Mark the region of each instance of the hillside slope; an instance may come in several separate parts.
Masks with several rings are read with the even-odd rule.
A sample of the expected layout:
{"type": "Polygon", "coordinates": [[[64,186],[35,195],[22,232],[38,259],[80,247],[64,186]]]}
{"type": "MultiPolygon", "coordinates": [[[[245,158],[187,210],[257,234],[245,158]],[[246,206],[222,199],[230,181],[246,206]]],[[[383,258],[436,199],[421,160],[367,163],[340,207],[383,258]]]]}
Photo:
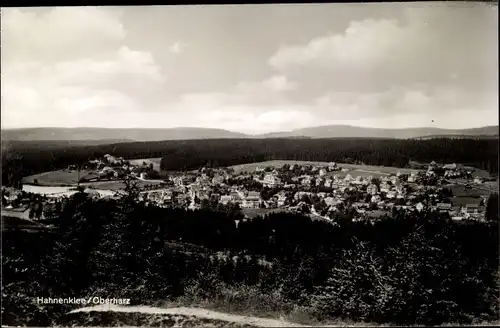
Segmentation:
{"type": "Polygon", "coordinates": [[[452,130],[426,127],[420,128],[385,129],[360,127],[345,125],[330,125],[305,128],[284,132],[275,132],[264,134],[251,135],[220,129],[186,127],[159,129],[135,128],[118,129],[96,128],[40,128],[4,129],[1,134],[3,142],[8,141],[63,141],[75,143],[83,143],[90,140],[97,144],[110,143],[116,143],[120,141],[150,141],[173,140],[216,139],[261,138],[292,138],[296,139],[313,138],[392,138],[403,139],[429,137],[453,137],[458,136],[462,137],[485,138],[498,137],[498,126],[491,126],[469,129],[458,129],[452,130]]]}
{"type": "Polygon", "coordinates": [[[124,139],[132,141],[150,141],[173,140],[207,139],[230,138],[238,138],[245,137],[243,133],[238,133],[220,129],[194,128],[180,128],[158,129],[136,128],[118,129],[96,128],[37,128],[15,129],[6,129],[2,130],[2,140],[16,140],[20,141],[41,140],[87,140],[124,139]]]}
{"type": "Polygon", "coordinates": [[[420,128],[388,129],[359,127],[346,125],[330,125],[326,126],[312,127],[283,132],[271,133],[262,135],[262,137],[269,138],[307,137],[312,138],[399,138],[403,139],[416,138],[430,136],[443,136],[448,137],[457,135],[464,136],[498,136],[498,126],[492,126],[469,129],[456,129],[452,130],[426,127],[420,128]]]}

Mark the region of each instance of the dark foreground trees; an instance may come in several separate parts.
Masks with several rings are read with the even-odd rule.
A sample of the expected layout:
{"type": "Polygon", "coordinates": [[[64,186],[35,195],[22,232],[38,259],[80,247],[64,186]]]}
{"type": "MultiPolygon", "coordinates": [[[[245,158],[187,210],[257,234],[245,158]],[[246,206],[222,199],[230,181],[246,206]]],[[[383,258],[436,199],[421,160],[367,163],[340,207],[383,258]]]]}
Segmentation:
{"type": "Polygon", "coordinates": [[[3,233],[3,247],[2,322],[7,325],[26,325],[47,326],[64,322],[64,315],[72,306],[39,305],[34,302],[34,297],[81,297],[90,296],[130,298],[134,304],[153,304],[159,300],[179,300],[190,304],[207,301],[229,311],[245,310],[287,312],[299,306],[319,321],[333,318],[405,324],[438,324],[444,322],[466,323],[498,319],[498,226],[493,223],[458,223],[425,212],[417,216],[400,214],[377,223],[343,222],[336,226],[297,215],[282,213],[239,223],[237,228],[231,212],[191,211],[145,207],[125,198],[119,201],[93,201],[81,193],[75,195],[55,217],[53,233],[39,234],[10,230],[3,233]]]}

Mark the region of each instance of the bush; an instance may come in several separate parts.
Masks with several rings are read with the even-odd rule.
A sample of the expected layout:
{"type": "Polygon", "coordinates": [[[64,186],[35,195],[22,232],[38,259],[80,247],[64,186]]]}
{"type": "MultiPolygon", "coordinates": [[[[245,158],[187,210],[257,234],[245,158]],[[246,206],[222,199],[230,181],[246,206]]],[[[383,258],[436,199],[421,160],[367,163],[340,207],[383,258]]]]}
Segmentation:
{"type": "Polygon", "coordinates": [[[151,304],[159,300],[174,300],[185,305],[199,305],[243,313],[278,315],[321,321],[337,319],[384,323],[411,324],[469,323],[496,320],[499,314],[498,226],[493,223],[457,223],[430,213],[395,213],[395,218],[385,218],[375,224],[347,221],[338,226],[316,221],[300,215],[282,213],[241,222],[236,229],[232,213],[154,208],[135,203],[129,196],[117,201],[91,200],[81,192],[69,199],[54,218],[55,233],[34,234],[16,230],[7,230],[2,234],[3,296],[2,320],[5,325],[56,325],[62,308],[36,306],[31,297],[42,295],[58,297],[80,295],[129,298],[137,304],[151,304]],[[179,249],[165,249],[165,242],[175,242],[179,249]],[[222,253],[225,260],[216,260],[222,253]]]}

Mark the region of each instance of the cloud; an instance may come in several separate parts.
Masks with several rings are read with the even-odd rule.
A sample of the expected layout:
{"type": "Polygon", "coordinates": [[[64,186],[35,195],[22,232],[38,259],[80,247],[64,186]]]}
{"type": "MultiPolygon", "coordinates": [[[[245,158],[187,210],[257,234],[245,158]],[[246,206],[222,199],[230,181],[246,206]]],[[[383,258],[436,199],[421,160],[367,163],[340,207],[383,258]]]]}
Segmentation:
{"type": "Polygon", "coordinates": [[[233,107],[227,107],[205,113],[200,115],[200,121],[197,126],[204,126],[208,127],[216,124],[230,130],[248,133],[266,133],[272,131],[288,130],[290,126],[294,128],[301,127],[306,127],[315,123],[315,118],[306,108],[297,108],[291,109],[290,107],[276,106],[264,108],[256,112],[249,106],[235,106],[233,107]]]}
{"type": "MultiPolygon", "coordinates": [[[[70,61],[61,62],[49,67],[51,74],[58,84],[69,85],[80,85],[93,86],[94,89],[101,88],[108,88],[112,87],[127,93],[132,93],[154,87],[165,82],[166,78],[160,66],[156,64],[151,54],[147,52],[132,50],[123,45],[119,50],[112,54],[111,58],[107,60],[81,59],[70,61]]],[[[43,78],[51,79],[49,75],[43,78]]]]}
{"type": "Polygon", "coordinates": [[[237,86],[237,91],[241,92],[250,93],[254,93],[254,94],[263,92],[268,94],[284,92],[294,90],[298,88],[298,83],[289,80],[286,76],[282,75],[275,75],[263,80],[255,82],[241,81],[237,86]]]}
{"type": "MultiPolygon", "coordinates": [[[[318,36],[306,43],[281,46],[268,60],[269,67],[301,83],[302,91],[293,94],[296,103],[312,104],[311,111],[324,118],[363,119],[367,117],[376,118],[410,114],[432,115],[438,112],[451,113],[474,110],[490,117],[498,105],[498,20],[487,6],[477,6],[465,8],[455,8],[447,5],[417,6],[405,6],[404,16],[399,19],[367,19],[351,21],[342,32],[329,33],[318,36]]],[[[449,115],[448,124],[452,125],[457,116],[449,115]]]]}
{"type": "Polygon", "coordinates": [[[3,125],[14,126],[24,126],[28,123],[44,126],[57,126],[62,124],[93,125],[88,115],[96,115],[95,118],[122,112],[141,111],[148,108],[152,110],[163,101],[162,94],[166,81],[165,73],[149,52],[132,49],[123,42],[126,32],[120,21],[118,11],[109,11],[105,9],[88,7],[89,8],[55,8],[43,13],[39,12],[31,13],[13,9],[5,10],[1,37],[7,36],[7,44],[2,49],[2,111],[3,125]],[[95,52],[77,50],[82,48],[81,43],[85,44],[84,48],[99,49],[95,52]],[[36,117],[37,123],[31,120],[36,117]]]}
{"type": "Polygon", "coordinates": [[[305,44],[290,45],[279,48],[269,59],[268,64],[276,70],[296,76],[312,74],[330,76],[331,87],[349,90],[386,89],[396,85],[408,85],[416,83],[447,84],[456,76],[454,84],[468,87],[474,84],[484,86],[494,83],[498,66],[498,35],[494,25],[498,26],[498,20],[492,16],[492,11],[482,6],[455,9],[449,6],[422,6],[421,8],[411,7],[406,9],[404,19],[367,19],[356,21],[351,21],[342,33],[332,33],[318,37],[305,44]]]}
{"type": "Polygon", "coordinates": [[[244,107],[255,113],[260,113],[266,111],[266,109],[275,106],[291,105],[291,103],[286,97],[285,93],[296,89],[298,84],[287,79],[287,77],[281,75],[277,75],[258,81],[243,81],[232,87],[223,91],[192,93],[183,94],[177,103],[169,104],[169,108],[173,106],[188,108],[202,108],[206,111],[212,111],[220,110],[225,108],[244,107]]]}
{"type": "Polygon", "coordinates": [[[121,12],[115,8],[89,7],[57,7],[53,8],[38,8],[31,12],[14,8],[2,8],[2,60],[14,59],[19,60],[29,60],[37,58],[43,60],[56,61],[66,58],[85,57],[90,54],[95,55],[97,51],[106,51],[115,47],[126,37],[126,31],[120,20],[121,12]]]}
{"type": "Polygon", "coordinates": [[[403,48],[398,43],[407,39],[412,31],[398,26],[397,20],[379,20],[367,19],[363,21],[352,21],[343,34],[333,34],[316,38],[305,45],[299,45],[280,48],[269,60],[270,65],[277,70],[286,70],[295,66],[312,66],[322,69],[331,69],[336,66],[346,66],[362,70],[371,65],[378,65],[390,61],[396,54],[390,52],[395,49],[400,52],[403,48]]]}
{"type": "Polygon", "coordinates": [[[185,47],[185,45],[184,45],[179,42],[176,42],[169,47],[169,51],[172,53],[177,54],[181,53],[185,47]]]}
{"type": "Polygon", "coordinates": [[[264,87],[277,92],[294,90],[298,88],[298,83],[289,81],[287,77],[282,75],[279,76],[274,76],[262,82],[262,84],[264,87]]]}
{"type": "MultiPolygon", "coordinates": [[[[190,15],[157,10],[153,12],[101,7],[2,9],[2,126],[76,126],[80,125],[114,127],[141,126],[147,127],[198,126],[216,127],[256,133],[328,124],[374,124],[380,126],[428,125],[430,116],[444,128],[470,124],[487,125],[498,118],[498,14],[486,6],[459,8],[446,5],[405,4],[384,14],[385,18],[368,17],[353,6],[351,22],[328,14],[328,22],[303,23],[297,35],[281,30],[279,19],[288,15],[284,6],[273,23],[262,29],[266,34],[248,49],[243,45],[249,22],[238,19],[238,27],[221,34],[218,29],[192,29],[184,25],[190,15]],[[168,20],[168,30],[163,23],[168,15],[183,18],[168,20]],[[184,51],[187,44],[194,51],[184,51]],[[164,30],[176,31],[169,36],[164,30]],[[146,24],[136,17],[148,20],[146,24]]],[[[204,22],[212,27],[216,10],[204,22]]]]}
{"type": "Polygon", "coordinates": [[[446,118],[440,122],[450,127],[460,122],[462,113],[475,111],[477,116],[483,116],[483,125],[489,125],[488,120],[496,116],[496,111],[491,110],[498,107],[498,98],[491,97],[488,92],[481,91],[464,94],[452,87],[429,88],[414,86],[413,88],[401,87],[396,87],[380,92],[361,93],[351,92],[331,92],[315,98],[312,111],[324,119],[356,120],[371,119],[389,119],[395,116],[418,115],[424,117],[442,116],[446,118]]]}

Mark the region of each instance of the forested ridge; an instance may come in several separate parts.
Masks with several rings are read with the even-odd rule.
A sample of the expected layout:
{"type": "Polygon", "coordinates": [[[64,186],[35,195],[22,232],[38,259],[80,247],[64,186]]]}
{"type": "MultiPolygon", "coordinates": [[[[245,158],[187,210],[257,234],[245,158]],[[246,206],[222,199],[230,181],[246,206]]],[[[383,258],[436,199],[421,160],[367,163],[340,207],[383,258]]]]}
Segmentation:
{"type": "Polygon", "coordinates": [[[38,145],[34,142],[17,142],[2,149],[2,181],[4,185],[18,185],[23,176],[64,168],[71,164],[81,164],[91,159],[110,154],[128,159],[162,157],[161,168],[167,170],[178,170],[197,169],[203,166],[225,166],[270,160],[333,161],[339,162],[402,167],[406,167],[410,161],[453,163],[467,164],[496,174],[498,170],[498,140],[454,139],[408,140],[380,139],[219,139],[124,143],[90,146],[72,146],[62,143],[48,142],[38,145]]]}
{"type": "Polygon", "coordinates": [[[337,225],[290,213],[277,213],[261,218],[245,221],[233,213],[204,210],[194,211],[149,207],[126,196],[119,200],[93,200],[83,193],[78,193],[67,201],[60,211],[49,216],[55,228],[52,233],[36,234],[11,229],[3,233],[2,323],[6,325],[29,325],[34,326],[64,325],[70,306],[42,305],[34,303],[34,297],[77,297],[95,296],[115,298],[130,298],[134,304],[155,304],[160,300],[173,300],[193,305],[210,303],[235,311],[243,311],[287,313],[301,311],[317,322],[337,318],[368,322],[408,324],[472,323],[497,320],[499,316],[499,277],[498,222],[454,222],[444,215],[426,212],[419,213],[395,212],[378,222],[352,222],[346,214],[335,217],[337,225]]]}

